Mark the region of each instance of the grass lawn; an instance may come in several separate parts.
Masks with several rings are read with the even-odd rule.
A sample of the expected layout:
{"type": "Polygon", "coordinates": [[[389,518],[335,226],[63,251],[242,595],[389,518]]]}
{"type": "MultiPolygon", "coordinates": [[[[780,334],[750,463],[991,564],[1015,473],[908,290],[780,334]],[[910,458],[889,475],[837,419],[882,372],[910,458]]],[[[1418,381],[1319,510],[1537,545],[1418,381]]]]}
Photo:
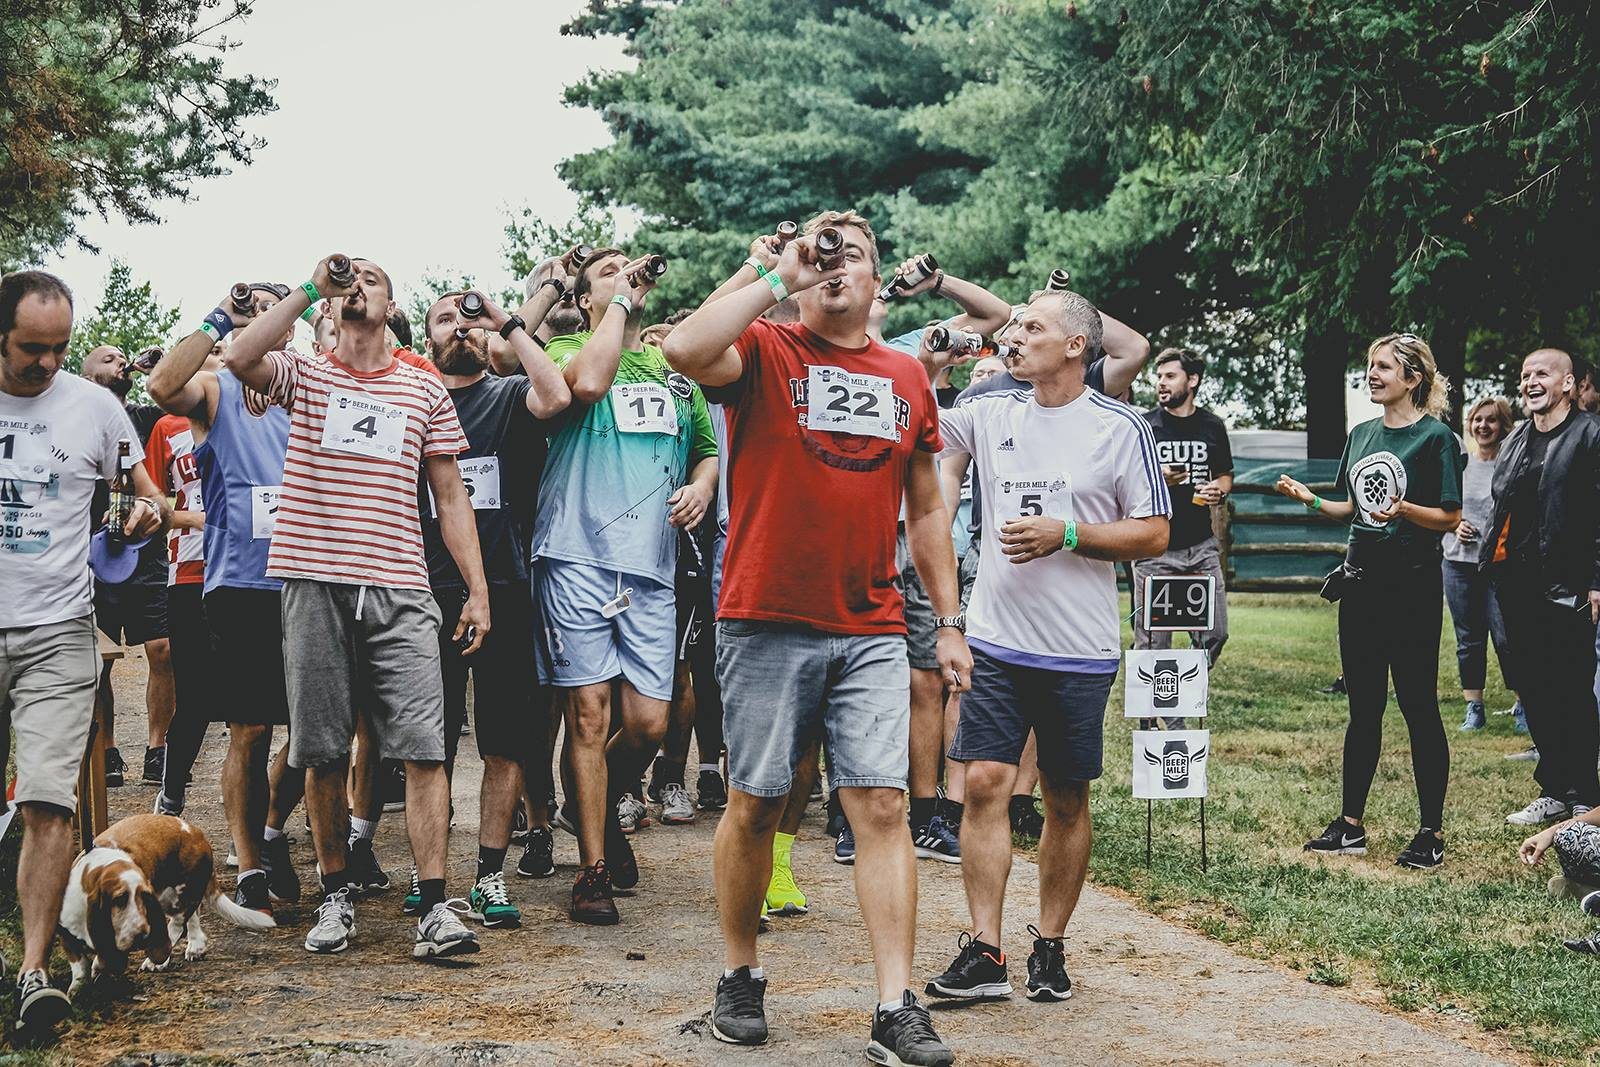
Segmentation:
{"type": "Polygon", "coordinates": [[[1440,660],[1441,707],[1451,746],[1451,773],[1445,813],[1446,862],[1434,873],[1402,870],[1392,861],[1419,825],[1406,730],[1391,695],[1382,756],[1366,814],[1370,851],[1366,857],[1311,857],[1301,847],[1339,812],[1345,697],[1317,693],[1338,671],[1335,608],[1309,595],[1240,595],[1229,598],[1232,636],[1211,679],[1210,727],[1209,874],[1199,871],[1197,801],[1157,803],[1152,867],[1144,862],[1145,804],[1131,798],[1129,720],[1121,719],[1122,679],[1116,685],[1106,741],[1106,776],[1095,789],[1093,880],[1128,891],[1152,911],[1182,921],[1251,955],[1287,963],[1315,983],[1373,985],[1399,1010],[1459,1013],[1551,1061],[1590,1062],[1600,1046],[1600,959],[1570,953],[1558,939],[1588,933],[1594,925],[1571,901],[1555,902],[1546,895],[1546,880],[1559,869],[1552,853],[1539,868],[1525,868],[1514,855],[1525,833],[1503,819],[1535,796],[1530,763],[1502,759],[1529,744],[1498,711],[1512,705],[1491,653],[1487,730],[1461,735],[1453,633],[1446,613],[1440,660]]]}

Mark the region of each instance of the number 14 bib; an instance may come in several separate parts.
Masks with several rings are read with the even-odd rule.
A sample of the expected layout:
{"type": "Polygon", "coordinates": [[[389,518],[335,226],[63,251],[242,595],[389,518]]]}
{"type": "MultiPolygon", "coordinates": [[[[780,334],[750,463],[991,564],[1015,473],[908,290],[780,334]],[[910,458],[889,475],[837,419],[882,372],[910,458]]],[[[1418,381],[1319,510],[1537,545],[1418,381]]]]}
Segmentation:
{"type": "Polygon", "coordinates": [[[891,378],[862,374],[853,374],[840,368],[826,365],[811,365],[808,374],[808,406],[806,425],[808,429],[877,437],[894,441],[896,436],[893,382],[891,378]]]}
{"type": "Polygon", "coordinates": [[[403,408],[376,400],[362,394],[341,390],[332,390],[329,396],[321,444],[326,448],[384,459],[398,459],[402,454],[408,414],[403,408]]]}

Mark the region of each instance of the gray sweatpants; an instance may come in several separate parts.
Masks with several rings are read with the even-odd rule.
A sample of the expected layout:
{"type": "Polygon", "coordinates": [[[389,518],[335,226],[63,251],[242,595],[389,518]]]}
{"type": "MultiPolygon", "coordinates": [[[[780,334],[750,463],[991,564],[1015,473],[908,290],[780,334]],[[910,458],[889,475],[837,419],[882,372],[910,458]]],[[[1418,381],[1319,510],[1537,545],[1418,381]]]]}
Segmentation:
{"type": "Polygon", "coordinates": [[[1135,617],[1134,636],[1136,649],[1168,649],[1172,647],[1173,633],[1169,631],[1150,632],[1141,627],[1144,578],[1150,575],[1191,574],[1210,575],[1215,579],[1216,601],[1214,627],[1210,632],[1189,631],[1190,643],[1207,651],[1210,663],[1214,666],[1228,637],[1226,598],[1218,543],[1214,537],[1192,547],[1174,550],[1154,559],[1138,561],[1134,565],[1134,604],[1139,613],[1135,617]]]}
{"type": "Polygon", "coordinates": [[[369,714],[382,758],[420,762],[441,761],[445,758],[443,688],[438,635],[443,616],[430,591],[288,579],[282,590],[285,671],[290,713],[290,764],[298,769],[320,766],[349,756],[358,709],[369,714]]]}

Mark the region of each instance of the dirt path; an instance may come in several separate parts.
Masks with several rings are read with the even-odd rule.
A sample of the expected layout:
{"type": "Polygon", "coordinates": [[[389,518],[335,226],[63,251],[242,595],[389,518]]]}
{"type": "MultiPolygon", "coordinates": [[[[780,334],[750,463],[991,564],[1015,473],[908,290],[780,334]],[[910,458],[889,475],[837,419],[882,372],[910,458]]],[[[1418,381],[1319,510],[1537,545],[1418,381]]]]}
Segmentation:
{"type": "MultiPolygon", "coordinates": [[[[207,913],[210,958],[91,991],[60,1049],[75,1062],[182,1062],[197,1054],[215,1062],[350,1064],[380,1058],[390,1063],[710,1064],[733,1061],[816,1065],[863,1063],[873,974],[848,869],[832,863],[819,814],[809,817],[795,852],[797,873],[814,906],[808,916],[777,921],[762,943],[774,1040],[763,1050],[739,1051],[712,1039],[705,1021],[719,958],[708,864],[714,819],[688,827],[652,827],[635,837],[642,873],[640,893],[620,901],[624,924],[604,930],[577,927],[564,916],[577,853],[573,839],[557,833],[557,876],[539,881],[508,879],[525,921],[521,931],[483,931],[484,951],[469,963],[432,967],[409,959],[410,924],[400,913],[406,850],[402,815],[386,815],[377,843],[396,888],[358,906],[358,936],[349,953],[313,958],[300,947],[310,908],[280,914],[284,929],[253,937],[207,913]]],[[[965,1064],[1451,1064],[1517,1062],[1478,1051],[1493,1045],[1479,1032],[1442,1023],[1437,1032],[1254,961],[1089,888],[1069,932],[1068,951],[1077,995],[1065,1005],[1039,1005],[1021,999],[938,1011],[935,1023],[965,1064]]],[[[920,863],[919,982],[944,967],[966,918],[959,868],[920,863]]],[[[112,792],[113,817],[149,810],[154,787],[136,784],[143,747],[142,657],[118,665],[119,741],[131,768],[129,786],[112,792]]],[[[452,838],[450,891],[464,894],[475,851],[477,760],[467,737],[455,787],[458,833],[452,838]]],[[[220,858],[227,841],[216,785],[225,735],[214,727],[197,764],[188,816],[210,832],[220,858]]],[[[1012,874],[1007,934],[1019,968],[1026,951],[1022,930],[1037,899],[1037,868],[1019,858],[1012,874]]],[[[294,854],[308,888],[314,877],[307,835],[296,817],[294,854]]]]}

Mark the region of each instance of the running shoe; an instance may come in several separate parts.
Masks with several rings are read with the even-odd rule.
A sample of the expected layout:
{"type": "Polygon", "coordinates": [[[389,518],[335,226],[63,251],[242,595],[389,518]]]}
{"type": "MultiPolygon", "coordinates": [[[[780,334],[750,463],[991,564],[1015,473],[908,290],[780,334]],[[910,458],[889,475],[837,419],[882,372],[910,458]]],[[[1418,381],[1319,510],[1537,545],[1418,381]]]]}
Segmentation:
{"type": "Polygon", "coordinates": [[[807,899],[795,881],[789,855],[779,856],[775,850],[771,879],[765,895],[765,907],[770,912],[786,915],[802,915],[808,912],[807,899]]]}
{"type": "Polygon", "coordinates": [[[548,827],[534,827],[529,830],[525,850],[516,868],[516,873],[519,877],[530,878],[543,878],[555,874],[552,833],[548,827]]]}
{"type": "Polygon", "coordinates": [[[316,913],[316,920],[303,945],[309,952],[321,954],[344,952],[348,947],[350,938],[355,932],[355,909],[348,886],[326,896],[316,913]]]}
{"type": "Polygon", "coordinates": [[[479,952],[480,947],[476,936],[461,920],[458,912],[465,912],[469,906],[466,902],[456,899],[437,903],[418,921],[412,955],[419,959],[446,958],[479,952]]]}
{"type": "Polygon", "coordinates": [[[1515,733],[1526,734],[1530,733],[1527,722],[1525,710],[1519,698],[1510,710],[1513,720],[1513,728],[1515,733]]]}
{"type": "Polygon", "coordinates": [[[411,873],[409,891],[403,900],[402,907],[403,914],[410,916],[420,916],[422,908],[422,899],[420,889],[420,878],[417,868],[413,867],[411,873]]]}
{"type": "Polygon", "coordinates": [[[619,825],[624,834],[631,834],[640,829],[649,827],[652,823],[647,806],[637,798],[634,793],[628,792],[620,796],[617,803],[617,813],[619,825]]]}
{"type": "Polygon", "coordinates": [[[520,910],[509,901],[502,871],[479,878],[469,894],[467,916],[480,922],[487,928],[512,928],[520,926],[520,910]]]}
{"type": "Polygon", "coordinates": [[[664,757],[657,755],[652,762],[648,785],[645,792],[646,801],[661,804],[665,785],[663,768],[664,764],[664,757]]]}
{"type": "Polygon", "coordinates": [[[238,881],[233,901],[240,907],[261,913],[270,917],[273,913],[269,891],[268,876],[260,872],[247,875],[238,881]]]}
{"type": "Polygon", "coordinates": [[[266,872],[269,895],[273,900],[286,903],[298,903],[301,898],[301,886],[289,854],[289,838],[285,835],[281,835],[271,841],[263,841],[261,849],[262,862],[266,872]]]}
{"type": "Polygon", "coordinates": [[[161,785],[164,779],[165,759],[167,750],[165,745],[147,747],[144,756],[142,782],[146,784],[161,785]]]}
{"type": "Polygon", "coordinates": [[[726,807],[728,797],[726,786],[720,772],[715,770],[700,770],[697,781],[698,809],[707,811],[720,810],[726,807]]]}
{"type": "Polygon", "coordinates": [[[1010,805],[1010,820],[1013,834],[1026,838],[1038,839],[1042,833],[1044,818],[1032,795],[1020,796],[1013,796],[1010,805]]]}
{"type": "Polygon", "coordinates": [[[661,820],[664,825],[681,825],[693,823],[697,815],[686,788],[680,783],[672,782],[665,785],[661,791],[661,820]]]}
{"type": "Polygon", "coordinates": [[[404,762],[384,760],[380,764],[377,787],[383,800],[382,811],[386,813],[406,810],[406,791],[404,762]]]}
{"type": "Polygon", "coordinates": [[[948,1067],[954,1063],[954,1054],[939,1038],[932,1025],[929,1012],[908,989],[903,995],[901,1006],[885,1013],[880,1006],[874,1009],[871,1037],[866,1053],[868,1060],[893,1067],[948,1067]]]}
{"type": "Polygon", "coordinates": [[[1547,796],[1539,796],[1522,809],[1506,816],[1506,823],[1523,826],[1535,826],[1565,818],[1568,814],[1568,807],[1564,802],[1547,796]]]}
{"type": "Polygon", "coordinates": [[[1009,983],[1006,956],[997,948],[981,944],[965,931],[958,936],[958,954],[944,973],[931,980],[926,987],[926,993],[931,996],[965,999],[1008,996],[1014,991],[1009,983]]]}
{"type": "Polygon", "coordinates": [[[512,829],[510,844],[526,844],[527,837],[530,829],[527,813],[520,800],[514,810],[512,829]]]}
{"type": "Polygon", "coordinates": [[[1486,714],[1485,707],[1482,701],[1467,701],[1465,707],[1464,719],[1459,727],[1460,731],[1474,731],[1483,729],[1486,725],[1486,714]]]}
{"type": "Polygon", "coordinates": [[[153,813],[158,815],[181,816],[184,806],[182,800],[175,801],[167,797],[163,790],[157,790],[153,806],[153,813]]]}
{"type": "Polygon", "coordinates": [[[627,837],[616,828],[615,824],[607,824],[604,844],[605,862],[609,875],[611,885],[614,890],[626,892],[634,889],[639,881],[639,869],[635,855],[627,837]]]}
{"type": "Polygon", "coordinates": [[[1337,677],[1328,685],[1319,689],[1318,692],[1325,695],[1338,695],[1346,693],[1346,686],[1343,674],[1337,677]]]}
{"type": "Polygon", "coordinates": [[[65,1018],[70,1010],[70,1001],[65,992],[53,986],[46,971],[41,968],[19,974],[16,993],[17,1013],[17,1029],[35,1035],[47,1033],[65,1018]]]}
{"type": "Polygon", "coordinates": [[[1600,954],[1600,930],[1596,930],[1588,936],[1580,939],[1564,939],[1562,943],[1568,949],[1575,952],[1586,954],[1600,954]]]}
{"type": "Polygon", "coordinates": [[[762,1045],[768,1040],[768,1029],[764,1011],[764,999],[767,983],[764,978],[752,978],[749,966],[741,966],[731,974],[718,979],[711,1017],[712,1034],[720,1041],[741,1045],[762,1045]]]}
{"type": "Polygon", "coordinates": [[[125,777],[126,765],[117,747],[110,747],[105,750],[105,783],[109,788],[122,787],[125,783],[125,777]]]}
{"type": "Polygon", "coordinates": [[[833,856],[835,862],[846,865],[854,865],[856,848],[853,832],[849,826],[845,825],[837,836],[833,856]]]}
{"type": "Polygon", "coordinates": [[[1537,761],[1539,758],[1539,752],[1536,746],[1531,746],[1526,749],[1505,755],[1503,758],[1508,761],[1537,761]]]}
{"type": "Polygon", "coordinates": [[[610,871],[603,860],[591,866],[581,870],[573,886],[569,914],[574,921],[592,925],[616,925],[620,917],[614,902],[610,871]]]}
{"type": "Polygon", "coordinates": [[[388,890],[392,886],[389,877],[382,869],[374,854],[372,841],[368,839],[356,839],[350,846],[347,862],[347,876],[359,895],[367,895],[388,890]]]}
{"type": "Polygon", "coordinates": [[[1037,1001],[1051,1000],[1060,1001],[1069,999],[1072,995],[1072,985],[1065,968],[1064,944],[1061,938],[1050,939],[1044,938],[1035,926],[1029,925],[1027,930],[1035,939],[1033,949],[1027,962],[1028,974],[1027,986],[1029,999],[1037,1001]]]}
{"type": "Polygon", "coordinates": [[[1304,851],[1333,854],[1365,855],[1367,850],[1367,837],[1363,826],[1353,826],[1341,816],[1335,818],[1320,835],[1307,842],[1303,847],[1304,851]]]}
{"type": "Polygon", "coordinates": [[[1441,865],[1444,857],[1444,843],[1431,828],[1422,828],[1396,859],[1396,865],[1416,869],[1431,869],[1441,865]]]}
{"type": "Polygon", "coordinates": [[[918,858],[930,859],[949,864],[961,864],[961,853],[959,840],[942,817],[936,814],[932,816],[926,826],[913,829],[912,834],[915,853],[918,858]]]}
{"type": "Polygon", "coordinates": [[[554,807],[553,826],[575,837],[577,836],[577,829],[565,804],[554,807]]]}

